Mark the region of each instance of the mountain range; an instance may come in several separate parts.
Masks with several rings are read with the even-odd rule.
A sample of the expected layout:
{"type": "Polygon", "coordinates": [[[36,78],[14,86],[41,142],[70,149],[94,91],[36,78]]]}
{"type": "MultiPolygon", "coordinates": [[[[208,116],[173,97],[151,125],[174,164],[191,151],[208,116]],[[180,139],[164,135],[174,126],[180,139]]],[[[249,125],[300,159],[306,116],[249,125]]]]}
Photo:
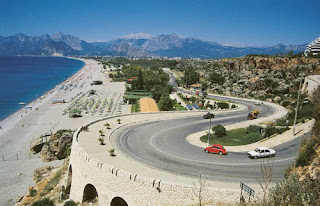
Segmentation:
{"type": "Polygon", "coordinates": [[[210,59],[219,58],[244,56],[248,54],[268,54],[287,53],[288,51],[301,52],[305,50],[307,44],[299,45],[290,45],[280,44],[273,46],[265,47],[243,46],[235,46],[212,42],[189,37],[185,38],[181,37],[176,34],[154,36],[147,34],[139,33],[113,39],[109,41],[101,42],[87,42],[71,35],[59,32],[52,35],[45,34],[38,36],[30,36],[20,33],[13,36],[4,37],[0,35],[0,56],[25,55],[43,55],[48,56],[52,55],[75,56],[124,56],[139,57],[162,56],[172,57],[195,58],[206,58],[210,59]]]}

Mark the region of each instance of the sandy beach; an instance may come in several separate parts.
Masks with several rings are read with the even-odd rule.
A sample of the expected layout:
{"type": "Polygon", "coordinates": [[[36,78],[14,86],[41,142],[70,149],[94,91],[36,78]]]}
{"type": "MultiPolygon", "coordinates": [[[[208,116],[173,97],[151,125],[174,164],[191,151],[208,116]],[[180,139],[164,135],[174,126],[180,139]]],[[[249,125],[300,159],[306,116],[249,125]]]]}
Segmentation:
{"type": "Polygon", "coordinates": [[[16,197],[23,195],[27,192],[28,187],[34,185],[32,178],[33,171],[37,168],[46,165],[61,165],[63,161],[58,161],[46,163],[42,162],[38,155],[30,154],[30,143],[33,139],[38,137],[47,133],[54,133],[61,129],[70,129],[75,130],[83,124],[94,119],[105,116],[110,116],[128,113],[129,105],[120,105],[119,103],[122,99],[125,90],[125,86],[123,82],[110,82],[107,72],[99,63],[93,60],[85,59],[80,59],[85,62],[85,66],[75,74],[59,85],[36,100],[26,105],[32,107],[32,109],[21,109],[0,122],[1,129],[0,130],[0,179],[1,183],[0,192],[0,205],[14,205],[16,197]],[[76,118],[70,118],[68,110],[81,110],[82,117],[76,118]],[[95,80],[99,80],[103,81],[103,85],[90,85],[95,80]],[[60,100],[65,99],[65,103],[58,103],[54,104],[52,100],[60,100]],[[93,89],[96,93],[93,95],[88,92],[93,89]]]}

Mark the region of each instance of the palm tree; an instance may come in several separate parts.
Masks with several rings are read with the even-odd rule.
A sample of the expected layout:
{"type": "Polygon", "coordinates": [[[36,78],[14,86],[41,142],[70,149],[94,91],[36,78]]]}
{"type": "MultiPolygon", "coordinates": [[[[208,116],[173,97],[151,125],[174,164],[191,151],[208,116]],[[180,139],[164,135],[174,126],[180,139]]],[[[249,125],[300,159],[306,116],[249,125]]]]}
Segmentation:
{"type": "Polygon", "coordinates": [[[109,129],[110,129],[110,124],[109,123],[105,123],[104,126],[108,127],[106,128],[109,129]]]}
{"type": "Polygon", "coordinates": [[[121,124],[121,119],[117,119],[118,124],[121,124]]]}
{"type": "Polygon", "coordinates": [[[104,140],[104,138],[103,137],[99,137],[98,140],[100,143],[100,145],[105,145],[104,140]]]}
{"type": "Polygon", "coordinates": [[[99,130],[100,136],[104,136],[104,132],[101,128],[101,130],[99,130]]]}
{"type": "Polygon", "coordinates": [[[115,149],[111,149],[107,152],[109,152],[110,156],[115,156],[115,149]]]}

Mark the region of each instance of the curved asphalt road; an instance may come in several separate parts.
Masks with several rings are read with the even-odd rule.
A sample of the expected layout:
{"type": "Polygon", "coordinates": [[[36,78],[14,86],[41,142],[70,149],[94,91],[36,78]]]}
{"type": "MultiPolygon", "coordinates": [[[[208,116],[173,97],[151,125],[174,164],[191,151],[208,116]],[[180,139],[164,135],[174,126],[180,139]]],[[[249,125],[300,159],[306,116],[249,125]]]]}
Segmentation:
{"type": "MultiPolygon", "coordinates": [[[[254,160],[248,158],[246,153],[239,153],[229,152],[229,154],[220,156],[215,154],[210,154],[204,153],[204,149],[190,144],[186,141],[186,137],[190,134],[208,129],[209,120],[205,120],[199,113],[199,117],[195,117],[158,121],[143,123],[122,128],[119,132],[120,135],[115,139],[117,148],[133,159],[143,163],[151,167],[159,169],[175,174],[180,175],[198,177],[199,173],[211,180],[217,180],[235,182],[243,181],[250,182],[254,182],[261,181],[261,163],[268,159],[260,159],[254,160]]],[[[301,138],[299,138],[273,148],[277,153],[276,157],[272,158],[273,164],[273,179],[278,180],[284,177],[284,171],[288,166],[292,164],[297,153],[301,138]]],[[[248,120],[247,119],[248,110],[225,114],[218,114],[212,119],[211,128],[218,124],[226,125],[248,120]]],[[[256,106],[253,102],[241,99],[232,99],[233,102],[240,103],[251,107],[251,110],[257,108],[260,112],[259,117],[270,115],[275,112],[274,108],[266,105],[256,106]]],[[[224,100],[231,100],[231,98],[223,98],[218,96],[224,100]]]]}

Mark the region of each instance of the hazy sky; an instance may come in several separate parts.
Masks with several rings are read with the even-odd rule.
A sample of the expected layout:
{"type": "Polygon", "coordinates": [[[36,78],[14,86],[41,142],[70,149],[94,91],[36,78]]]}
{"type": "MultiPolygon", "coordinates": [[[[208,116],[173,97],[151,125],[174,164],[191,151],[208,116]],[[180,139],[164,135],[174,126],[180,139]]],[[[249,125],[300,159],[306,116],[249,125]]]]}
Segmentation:
{"type": "Polygon", "coordinates": [[[30,35],[52,34],[59,31],[73,35],[87,41],[108,40],[117,37],[140,32],[154,35],[175,33],[184,37],[193,37],[221,43],[234,43],[256,45],[272,45],[280,43],[291,44],[298,44],[309,43],[320,35],[320,0],[218,0],[184,0],[152,0],[146,1],[133,0],[129,1],[121,0],[50,0],[0,0],[0,36],[7,36],[22,33],[30,35]]]}

